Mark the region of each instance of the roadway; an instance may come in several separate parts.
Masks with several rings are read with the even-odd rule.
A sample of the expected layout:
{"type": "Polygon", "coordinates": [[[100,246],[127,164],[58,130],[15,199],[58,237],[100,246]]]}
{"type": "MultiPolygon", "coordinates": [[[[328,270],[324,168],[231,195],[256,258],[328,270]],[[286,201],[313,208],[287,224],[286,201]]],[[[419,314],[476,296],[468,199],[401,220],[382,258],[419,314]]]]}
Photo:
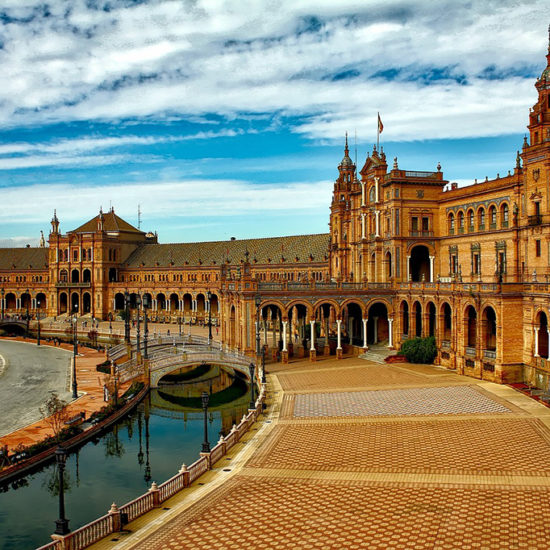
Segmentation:
{"type": "Polygon", "coordinates": [[[56,391],[61,398],[67,401],[71,401],[71,394],[68,390],[68,378],[71,361],[71,352],[59,348],[15,341],[0,340],[0,436],[4,435],[41,419],[39,409],[47,400],[51,391],[56,391]]]}

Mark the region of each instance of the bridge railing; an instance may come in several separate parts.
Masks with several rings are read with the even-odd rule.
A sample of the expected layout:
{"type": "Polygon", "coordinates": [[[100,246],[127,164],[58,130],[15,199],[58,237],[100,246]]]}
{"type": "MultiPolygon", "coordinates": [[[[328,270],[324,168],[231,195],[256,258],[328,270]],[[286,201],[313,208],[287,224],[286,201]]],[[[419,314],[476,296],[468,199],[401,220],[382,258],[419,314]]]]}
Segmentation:
{"type": "Polygon", "coordinates": [[[262,384],[254,409],[249,409],[247,414],[243,416],[239,424],[233,426],[231,432],[220,440],[212,449],[210,453],[201,453],[201,457],[188,467],[184,465],[177,474],[158,486],[154,482],[149,491],[119,508],[114,503],[108,514],[63,537],[54,535],[59,539],[41,547],[37,550],[60,550],[68,548],[72,550],[81,550],[110,535],[122,529],[122,514],[126,514],[130,522],[157,507],[180,491],[188,487],[225,455],[240,439],[243,435],[262,413],[265,396],[265,384],[262,384]]]}

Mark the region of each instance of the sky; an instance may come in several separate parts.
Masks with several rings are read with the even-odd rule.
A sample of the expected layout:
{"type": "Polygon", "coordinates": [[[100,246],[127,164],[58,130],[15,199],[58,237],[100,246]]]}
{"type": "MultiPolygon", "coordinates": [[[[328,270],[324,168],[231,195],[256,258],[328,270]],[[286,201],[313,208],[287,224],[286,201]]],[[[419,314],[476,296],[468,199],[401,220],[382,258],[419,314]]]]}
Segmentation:
{"type": "Polygon", "coordinates": [[[159,242],[187,242],[327,232],[332,187],[343,152],[345,132],[349,132],[350,154],[361,167],[376,140],[377,112],[385,125],[380,138],[390,165],[397,155],[400,169],[433,171],[440,162],[446,179],[463,185],[512,170],[525,133],[529,109],[536,101],[535,81],[546,65],[550,16],[547,0],[228,0],[0,0],[0,246],[37,246],[41,229],[47,238],[54,209],[64,233],[112,207],[118,215],[144,231],[158,231],[159,242]]]}

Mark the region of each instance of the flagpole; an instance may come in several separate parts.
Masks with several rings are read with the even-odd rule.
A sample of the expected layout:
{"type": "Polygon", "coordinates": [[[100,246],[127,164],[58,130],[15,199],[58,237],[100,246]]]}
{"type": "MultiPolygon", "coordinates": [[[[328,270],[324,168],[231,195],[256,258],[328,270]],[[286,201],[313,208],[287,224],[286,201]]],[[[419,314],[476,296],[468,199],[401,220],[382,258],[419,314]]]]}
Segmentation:
{"type": "Polygon", "coordinates": [[[377,152],[379,149],[379,139],[380,129],[380,125],[379,120],[380,122],[379,111],[377,114],[377,152]]]}

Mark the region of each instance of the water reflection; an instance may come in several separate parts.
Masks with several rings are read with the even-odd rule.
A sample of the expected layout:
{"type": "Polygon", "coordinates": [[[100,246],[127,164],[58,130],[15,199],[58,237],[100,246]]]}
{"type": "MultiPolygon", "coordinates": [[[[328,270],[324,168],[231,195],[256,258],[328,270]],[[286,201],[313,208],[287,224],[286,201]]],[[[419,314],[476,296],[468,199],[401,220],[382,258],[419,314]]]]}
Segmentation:
{"type": "MultiPolygon", "coordinates": [[[[221,383],[209,377],[191,384],[193,388],[173,383],[152,391],[131,415],[112,427],[110,431],[90,442],[68,457],[64,474],[66,511],[71,527],[75,529],[106,513],[112,502],[123,504],[146,492],[153,480],[159,483],[174,475],[183,463],[190,464],[198,458],[203,438],[202,413],[199,394],[206,385],[206,392],[212,390],[209,412],[209,437],[215,441],[219,432],[228,433],[247,411],[250,393],[244,381],[231,377],[221,383]]],[[[59,482],[56,467],[53,463],[29,476],[0,488],[0,550],[22,550],[35,548],[48,542],[55,527],[59,482]]]]}

